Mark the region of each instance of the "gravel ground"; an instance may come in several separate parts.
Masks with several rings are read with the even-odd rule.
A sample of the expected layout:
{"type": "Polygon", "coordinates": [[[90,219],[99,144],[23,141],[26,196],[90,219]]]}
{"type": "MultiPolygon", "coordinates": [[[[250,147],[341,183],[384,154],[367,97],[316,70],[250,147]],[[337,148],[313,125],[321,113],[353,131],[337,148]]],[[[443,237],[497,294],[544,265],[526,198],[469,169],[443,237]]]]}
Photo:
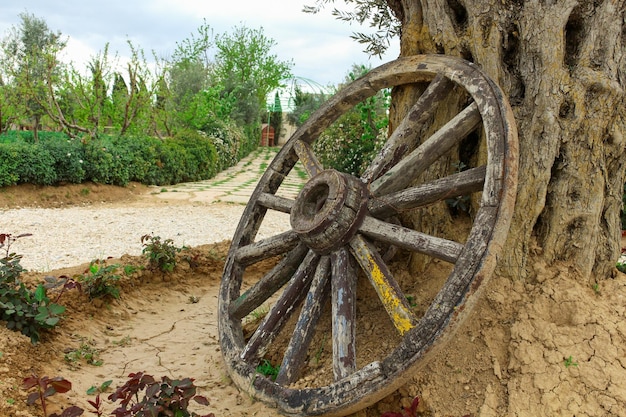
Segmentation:
{"type": "MultiPolygon", "coordinates": [[[[136,207],[102,206],[53,209],[38,209],[34,208],[5,210],[0,212],[2,220],[2,232],[14,234],[31,233],[32,236],[19,239],[11,247],[11,251],[23,255],[21,263],[27,270],[46,271],[77,265],[106,257],[117,258],[124,254],[141,255],[141,236],[152,233],[164,239],[172,239],[177,246],[195,246],[227,240],[232,238],[245,206],[228,204],[195,205],[185,204],[170,205],[166,204],[142,205],[136,207]]],[[[270,236],[289,229],[289,215],[276,212],[269,212],[261,227],[258,238],[270,236]]]]}
{"type": "MultiPolygon", "coordinates": [[[[21,265],[29,270],[45,272],[65,267],[69,267],[108,257],[117,258],[125,254],[140,255],[142,250],[141,237],[151,233],[164,239],[172,239],[177,246],[197,246],[231,239],[248,201],[267,165],[277,154],[278,148],[263,147],[210,180],[159,187],[135,202],[125,204],[115,203],[63,208],[36,208],[0,209],[0,232],[15,235],[29,232],[33,235],[16,240],[10,250],[23,256],[21,265]]],[[[290,228],[289,215],[269,210],[256,239],[272,236],[290,228]]],[[[297,172],[301,169],[298,165],[290,173],[277,193],[285,197],[294,198],[306,180],[297,172]]]]}

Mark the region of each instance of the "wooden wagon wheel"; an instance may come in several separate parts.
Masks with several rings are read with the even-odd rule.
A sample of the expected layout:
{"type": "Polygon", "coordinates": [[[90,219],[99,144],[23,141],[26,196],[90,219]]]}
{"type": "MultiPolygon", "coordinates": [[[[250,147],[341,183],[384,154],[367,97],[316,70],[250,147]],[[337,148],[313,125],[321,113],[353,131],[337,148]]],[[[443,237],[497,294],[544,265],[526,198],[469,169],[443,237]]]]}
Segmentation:
{"type": "Polygon", "coordinates": [[[459,59],[442,56],[415,56],[398,59],[375,69],[337,93],[293,135],[264,173],[242,216],[227,257],[219,297],[219,320],[220,342],[227,369],[239,388],[276,407],[285,415],[345,415],[374,403],[397,388],[435,347],[448,337],[470,310],[477,291],[494,270],[497,253],[506,238],[514,204],[517,179],[517,136],[511,110],[500,89],[477,66],[459,59]],[[323,168],[311,145],[328,126],[351,107],[382,89],[415,82],[428,83],[423,93],[360,178],[323,168]],[[410,210],[449,198],[482,192],[471,230],[463,243],[421,233],[391,220],[399,211],[410,210]],[[423,314],[416,315],[383,253],[383,247],[425,254],[453,265],[445,282],[423,314]],[[487,150],[486,164],[415,186],[416,178],[473,131],[483,140],[487,150]],[[379,358],[362,357],[358,342],[360,329],[372,326],[367,307],[359,308],[357,281],[375,290],[374,300],[390,320],[377,321],[373,325],[395,327],[398,340],[379,358]],[[328,381],[312,387],[305,377],[315,346],[311,346],[324,310],[332,333],[332,361],[328,381]],[[459,91],[467,96],[467,105],[428,137],[420,137],[440,102],[459,91]],[[277,195],[278,187],[299,160],[311,177],[294,201],[277,195]],[[267,210],[289,213],[291,231],[255,240],[267,210]],[[275,266],[255,283],[242,285],[246,268],[271,258],[279,258],[275,266]],[[282,362],[275,380],[256,371],[263,358],[276,349],[282,362]],[[271,298],[272,306],[250,335],[243,333],[244,318],[271,298]]]}

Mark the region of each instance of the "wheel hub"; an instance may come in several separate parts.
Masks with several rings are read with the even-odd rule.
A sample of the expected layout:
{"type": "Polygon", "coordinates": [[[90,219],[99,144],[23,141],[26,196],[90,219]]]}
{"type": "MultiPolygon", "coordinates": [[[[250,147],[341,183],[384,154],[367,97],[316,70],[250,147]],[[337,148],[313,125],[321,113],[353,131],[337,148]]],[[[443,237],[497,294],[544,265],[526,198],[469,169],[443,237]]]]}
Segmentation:
{"type": "Polygon", "coordinates": [[[296,199],[290,214],[290,220],[292,228],[311,249],[320,254],[327,254],[349,242],[360,226],[367,211],[367,190],[364,184],[355,177],[332,170],[325,170],[312,178],[303,188],[296,199]]]}

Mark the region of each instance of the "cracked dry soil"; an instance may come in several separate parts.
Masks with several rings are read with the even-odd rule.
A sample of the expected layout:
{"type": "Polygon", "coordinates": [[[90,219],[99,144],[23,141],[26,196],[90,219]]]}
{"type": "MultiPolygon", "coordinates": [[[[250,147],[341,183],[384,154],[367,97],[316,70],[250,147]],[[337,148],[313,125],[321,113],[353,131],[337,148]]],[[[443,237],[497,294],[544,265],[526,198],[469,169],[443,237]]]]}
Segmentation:
{"type": "MultiPolygon", "coordinates": [[[[486,417],[524,416],[626,416],[626,276],[616,271],[614,278],[597,282],[597,287],[581,281],[567,264],[548,267],[536,263],[532,280],[509,280],[494,276],[489,282],[472,315],[452,338],[398,391],[362,412],[359,417],[376,417],[386,411],[398,411],[418,394],[422,400],[420,407],[421,416],[461,417],[467,415],[486,417]]],[[[217,328],[217,293],[228,242],[191,248],[193,267],[183,261],[175,274],[165,276],[144,271],[124,282],[120,299],[101,304],[75,292],[64,295],[62,301],[68,309],[60,325],[35,346],[21,335],[0,327],[0,416],[42,416],[39,408],[25,405],[26,392],[20,389],[21,380],[35,371],[39,375],[62,376],[74,383],[70,393],[51,397],[52,412],[74,404],[87,408],[87,388],[112,379],[111,388],[122,384],[130,372],[144,371],[158,378],[164,375],[174,378],[192,377],[199,388],[198,393],[210,399],[210,406],[197,408],[197,412],[213,412],[217,416],[276,416],[278,412],[239,392],[226,375],[219,348],[217,328]],[[67,362],[66,353],[82,346],[97,351],[102,364],[96,367],[83,361],[67,362]]],[[[367,349],[390,339],[386,334],[392,326],[377,326],[371,337],[360,349],[367,349]]],[[[86,264],[46,273],[52,275],[72,275],[83,272],[86,264]]],[[[112,262],[127,264],[141,264],[141,257],[126,256],[112,262]]],[[[29,273],[23,278],[31,283],[41,279],[43,274],[29,273]]],[[[259,276],[272,266],[268,263],[267,268],[258,267],[259,276]]]]}

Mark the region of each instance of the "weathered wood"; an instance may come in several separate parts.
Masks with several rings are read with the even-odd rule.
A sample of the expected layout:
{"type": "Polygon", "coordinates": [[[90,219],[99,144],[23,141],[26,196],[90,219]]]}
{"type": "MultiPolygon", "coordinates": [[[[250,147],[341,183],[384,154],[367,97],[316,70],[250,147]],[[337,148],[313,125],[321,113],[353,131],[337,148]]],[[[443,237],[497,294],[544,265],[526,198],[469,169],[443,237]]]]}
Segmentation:
{"type": "Polygon", "coordinates": [[[323,171],[323,166],[317,159],[311,147],[308,143],[299,140],[294,143],[293,147],[305,169],[311,178],[323,171]]]}
{"type": "MultiPolygon", "coordinates": [[[[280,151],[260,181],[244,212],[225,265],[219,300],[220,343],[229,374],[239,388],[293,416],[324,415],[347,415],[393,391],[435,346],[450,337],[451,333],[469,313],[484,282],[492,272],[511,217],[516,187],[517,161],[516,133],[510,109],[501,91],[476,65],[446,56],[416,56],[397,60],[371,71],[333,96],[298,130],[280,151]],[[375,94],[379,89],[422,82],[432,82],[420,100],[427,104],[414,105],[411,116],[402,122],[361,180],[335,172],[323,172],[312,151],[312,143],[335,120],[358,102],[375,94]],[[449,276],[424,316],[417,320],[388,266],[375,247],[421,251],[455,263],[449,276]],[[461,243],[440,239],[382,220],[403,211],[473,192],[482,192],[482,197],[467,240],[461,243]],[[364,272],[401,337],[399,343],[378,358],[367,358],[356,348],[356,328],[371,319],[367,314],[357,316],[352,308],[362,301],[355,296],[356,271],[351,271],[346,260],[353,257],[364,272]],[[301,389],[294,386],[309,351],[314,327],[322,305],[329,298],[332,304],[333,348],[333,365],[324,371],[334,372],[336,381],[301,389]],[[475,128],[487,154],[487,165],[413,187],[420,174],[475,128]],[[285,262],[277,273],[266,275],[254,290],[241,296],[242,277],[247,266],[268,257],[265,251],[293,256],[297,242],[311,249],[301,262],[293,259],[285,262]],[[304,298],[304,302],[277,381],[259,376],[255,370],[258,360],[267,352],[274,356],[283,348],[274,344],[276,336],[304,298]],[[423,143],[410,132],[427,132],[431,111],[458,91],[473,103],[423,143]],[[275,197],[276,190],[298,161],[302,159],[312,177],[296,201],[275,197]],[[247,343],[242,334],[242,319],[246,311],[278,293],[281,285],[286,289],[247,343]],[[293,231],[253,243],[267,209],[289,213],[293,231]],[[321,283],[330,276],[331,285],[321,283]],[[331,260],[330,275],[327,266],[329,256],[331,260]]],[[[368,323],[377,327],[385,323],[368,323]]]]}
{"type": "Polygon", "coordinates": [[[459,243],[445,239],[432,236],[398,225],[382,221],[367,215],[360,228],[360,232],[375,240],[391,244],[401,248],[425,254],[451,263],[455,263],[464,246],[459,243]]]}
{"type": "Polygon", "coordinates": [[[358,235],[350,242],[351,252],[369,279],[398,332],[403,335],[413,328],[417,321],[406,298],[386,265],[376,250],[371,247],[362,236],[358,235]]]}
{"type": "Polygon", "coordinates": [[[294,203],[294,200],[272,194],[266,193],[260,193],[258,199],[258,204],[264,207],[277,211],[285,213],[290,213],[292,207],[294,203]]]}
{"type": "Polygon", "coordinates": [[[332,266],[332,324],[333,368],[334,379],[339,380],[352,375],[356,370],[356,286],[357,278],[350,262],[350,256],[347,249],[341,248],[331,254],[332,266]]]}
{"type": "Polygon", "coordinates": [[[305,245],[301,243],[287,254],[282,260],[263,277],[244,293],[232,302],[230,306],[230,314],[237,319],[242,319],[254,310],[260,306],[283,286],[293,275],[304,259],[308,249],[305,245]]]}
{"type": "Polygon", "coordinates": [[[361,177],[363,182],[368,183],[377,178],[382,174],[386,172],[407,154],[413,151],[417,145],[415,138],[416,130],[420,126],[433,115],[439,104],[451,90],[453,83],[447,78],[439,74],[429,83],[429,85],[385,143],[383,147],[363,173],[361,177]]]}
{"type": "Polygon", "coordinates": [[[299,242],[298,236],[292,231],[288,231],[283,233],[282,233],[239,248],[235,254],[236,261],[244,265],[249,265],[274,256],[283,254],[294,248],[299,242]]]}
{"type": "Polygon", "coordinates": [[[314,335],[316,326],[321,315],[323,307],[328,301],[328,296],[330,285],[330,260],[328,256],[323,256],[319,262],[308,293],[304,301],[299,318],[287,348],[275,382],[281,385],[288,385],[296,381],[300,375],[306,355],[312,339],[314,335]]]}
{"type": "Polygon", "coordinates": [[[243,350],[241,354],[241,359],[255,366],[264,354],[267,348],[275,339],[293,313],[296,307],[300,304],[307,293],[307,289],[311,282],[318,262],[320,257],[310,250],[303,262],[297,270],[286,288],[277,301],[272,307],[243,350]]]}
{"type": "Polygon", "coordinates": [[[290,221],[293,229],[303,241],[311,248],[321,254],[327,254],[347,243],[356,232],[366,211],[367,204],[366,191],[362,182],[355,178],[333,170],[326,170],[311,179],[303,188],[295,202],[290,215],[290,221]]]}
{"type": "Polygon", "coordinates": [[[476,103],[472,103],[435,133],[416,149],[380,177],[372,182],[369,188],[372,195],[381,196],[405,188],[427,168],[434,162],[475,129],[481,121],[481,116],[476,103]]]}
{"type": "Polygon", "coordinates": [[[486,172],[486,167],[482,166],[477,168],[472,168],[465,171],[413,187],[410,187],[397,192],[388,194],[382,197],[373,197],[368,202],[368,211],[373,215],[380,218],[384,218],[400,212],[424,206],[451,198],[467,195],[483,190],[486,172]]]}

